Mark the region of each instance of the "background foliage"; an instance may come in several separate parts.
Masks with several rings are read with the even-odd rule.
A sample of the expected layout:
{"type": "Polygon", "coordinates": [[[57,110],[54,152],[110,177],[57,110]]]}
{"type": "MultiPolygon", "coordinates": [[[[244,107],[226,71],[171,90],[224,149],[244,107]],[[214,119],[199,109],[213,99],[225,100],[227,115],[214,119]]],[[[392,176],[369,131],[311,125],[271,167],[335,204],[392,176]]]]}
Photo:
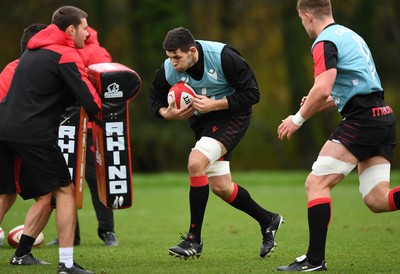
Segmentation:
{"type": "MultiPolygon", "coordinates": [[[[141,75],[143,83],[141,92],[130,104],[131,128],[131,140],[134,170],[142,172],[185,169],[188,152],[193,144],[193,137],[185,122],[167,122],[154,118],[147,105],[148,92],[155,71],[165,58],[162,42],[167,31],[175,27],[182,26],[189,28],[197,39],[220,40],[237,48],[251,65],[257,77],[261,93],[261,102],[254,107],[254,117],[248,133],[235,151],[235,159],[232,163],[233,168],[240,170],[261,169],[292,169],[309,168],[321,146],[340,119],[337,111],[333,109],[315,116],[289,141],[279,141],[276,136],[276,129],[282,119],[297,111],[301,97],[307,94],[313,80],[310,50],[311,42],[302,27],[297,14],[295,0],[194,0],[190,1],[176,0],[165,1],[155,0],[75,0],[65,1],[34,0],[0,1],[0,26],[3,31],[0,46],[0,68],[19,56],[19,39],[24,28],[34,22],[49,23],[54,10],[63,5],[74,5],[88,11],[88,23],[98,30],[100,42],[109,50],[115,61],[131,67],[141,75]]],[[[400,79],[397,74],[400,63],[400,1],[392,0],[332,0],[336,21],[357,31],[369,44],[386,93],[386,98],[399,117],[398,107],[400,79]]],[[[395,156],[394,166],[398,167],[398,156],[395,156]]]]}

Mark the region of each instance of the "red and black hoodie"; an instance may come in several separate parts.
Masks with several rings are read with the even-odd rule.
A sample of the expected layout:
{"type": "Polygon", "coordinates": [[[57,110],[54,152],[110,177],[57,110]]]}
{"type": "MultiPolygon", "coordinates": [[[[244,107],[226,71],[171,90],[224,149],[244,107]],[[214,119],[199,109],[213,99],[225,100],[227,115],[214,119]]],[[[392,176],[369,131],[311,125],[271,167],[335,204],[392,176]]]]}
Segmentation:
{"type": "Polygon", "coordinates": [[[0,140],[8,141],[25,144],[41,145],[45,146],[57,144],[58,130],[61,115],[68,106],[78,101],[85,109],[90,116],[99,112],[101,107],[101,100],[96,91],[88,79],[85,67],[71,37],[52,24],[31,38],[28,44],[28,49],[23,53],[17,66],[7,95],[0,104],[0,140]]]}

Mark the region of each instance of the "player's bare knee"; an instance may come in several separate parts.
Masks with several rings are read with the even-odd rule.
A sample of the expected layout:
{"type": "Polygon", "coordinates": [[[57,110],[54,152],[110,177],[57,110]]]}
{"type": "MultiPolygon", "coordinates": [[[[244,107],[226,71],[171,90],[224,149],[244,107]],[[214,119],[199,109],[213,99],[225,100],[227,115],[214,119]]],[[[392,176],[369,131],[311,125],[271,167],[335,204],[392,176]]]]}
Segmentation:
{"type": "Polygon", "coordinates": [[[322,181],[322,176],[316,176],[312,174],[309,174],[306,180],[305,184],[305,188],[307,197],[314,196],[317,194],[321,193],[325,188],[326,187],[323,180],[322,181]]]}
{"type": "Polygon", "coordinates": [[[17,194],[1,194],[0,197],[0,205],[5,214],[12,206],[15,202],[17,197],[17,194]]]}
{"type": "Polygon", "coordinates": [[[206,170],[206,166],[197,158],[195,157],[191,157],[188,162],[188,166],[187,166],[189,174],[193,175],[204,174],[206,170]]]}
{"type": "Polygon", "coordinates": [[[52,193],[56,199],[57,199],[62,196],[64,196],[64,197],[72,194],[73,196],[74,192],[74,184],[71,182],[69,185],[65,186],[63,186],[53,191],[52,192],[52,193]]]}
{"type": "Polygon", "coordinates": [[[48,193],[48,194],[43,195],[35,198],[35,199],[38,203],[38,201],[45,203],[49,203],[51,200],[51,194],[48,193]]]}
{"type": "Polygon", "coordinates": [[[367,207],[369,208],[371,212],[376,213],[382,213],[386,211],[382,209],[383,208],[377,207],[378,206],[371,204],[367,204],[366,202],[367,207]]]}
{"type": "Polygon", "coordinates": [[[223,199],[224,199],[230,196],[231,192],[231,190],[227,188],[222,185],[216,184],[212,184],[211,186],[211,190],[214,194],[223,199]]]}
{"type": "Polygon", "coordinates": [[[306,195],[307,193],[307,196],[310,191],[311,187],[313,184],[313,179],[311,174],[310,173],[306,179],[305,184],[306,195]]]}
{"type": "Polygon", "coordinates": [[[369,209],[371,212],[378,213],[386,212],[388,210],[378,202],[372,195],[367,195],[363,200],[365,204],[369,209]]]}

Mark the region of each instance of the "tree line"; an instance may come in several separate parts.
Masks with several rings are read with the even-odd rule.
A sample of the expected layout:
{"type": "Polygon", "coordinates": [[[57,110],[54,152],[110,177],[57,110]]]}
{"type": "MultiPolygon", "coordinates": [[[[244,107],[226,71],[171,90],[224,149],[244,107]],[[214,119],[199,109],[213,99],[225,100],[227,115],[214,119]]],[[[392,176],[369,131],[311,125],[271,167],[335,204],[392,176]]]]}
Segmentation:
{"type": "MultiPolygon", "coordinates": [[[[310,167],[323,143],[340,120],[340,116],[334,108],[313,117],[293,136],[291,141],[278,141],[276,131],[282,119],[298,110],[301,98],[307,94],[313,82],[313,67],[310,49],[312,42],[304,31],[297,13],[295,0],[194,0],[190,1],[176,0],[165,1],[155,0],[89,0],[83,1],[19,0],[11,4],[6,1],[0,2],[1,28],[6,31],[0,44],[0,67],[19,57],[19,40],[24,28],[33,23],[50,23],[52,12],[62,5],[73,5],[83,9],[89,14],[88,23],[98,31],[100,43],[112,54],[114,62],[122,63],[139,73],[143,84],[140,93],[130,104],[132,162],[135,171],[148,172],[186,169],[187,156],[194,143],[192,133],[184,121],[163,121],[154,117],[147,105],[149,90],[155,71],[160,67],[166,56],[162,48],[162,42],[168,30],[180,26],[190,29],[197,39],[221,41],[238,49],[251,66],[257,77],[261,95],[261,102],[253,107],[253,119],[247,134],[235,151],[232,168],[239,170],[274,169],[302,169],[310,167]]],[[[334,15],[337,22],[353,29],[365,39],[371,49],[385,92],[386,99],[399,117],[400,111],[398,106],[400,81],[397,70],[400,64],[400,1],[392,0],[332,0],[334,15]]],[[[399,152],[396,148],[393,166],[399,167],[399,152]]]]}

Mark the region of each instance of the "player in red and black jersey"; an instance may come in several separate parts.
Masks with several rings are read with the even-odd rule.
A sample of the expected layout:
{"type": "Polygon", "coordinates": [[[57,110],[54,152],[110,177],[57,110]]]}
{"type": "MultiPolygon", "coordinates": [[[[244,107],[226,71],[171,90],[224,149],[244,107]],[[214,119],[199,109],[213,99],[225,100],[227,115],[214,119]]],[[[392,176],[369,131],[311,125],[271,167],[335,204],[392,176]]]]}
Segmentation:
{"type": "MultiPolygon", "coordinates": [[[[25,265],[30,264],[44,264],[46,263],[34,257],[31,253],[32,246],[31,242],[35,239],[44,228],[47,223],[52,211],[50,204],[51,193],[46,194],[35,198],[35,202],[31,207],[27,215],[24,226],[24,231],[14,255],[22,259],[20,263],[25,265]]],[[[25,191],[30,192],[26,187],[29,187],[29,180],[26,180],[20,183],[20,169],[21,163],[20,159],[16,156],[15,165],[15,185],[8,185],[8,189],[0,188],[0,225],[5,214],[14,203],[18,193],[23,197],[25,197],[25,191]],[[19,184],[27,183],[28,185],[23,188],[24,192],[21,192],[19,184]]],[[[0,75],[0,101],[5,97],[9,89],[19,59],[16,59],[4,68],[0,75]]],[[[21,40],[21,54],[25,51],[28,43],[32,36],[47,27],[47,25],[41,24],[33,24],[26,28],[25,27],[21,40]]]]}
{"type": "MultiPolygon", "coordinates": [[[[99,238],[103,240],[106,246],[117,246],[118,243],[114,229],[114,217],[113,210],[105,206],[99,199],[96,175],[92,129],[92,122],[88,122],[87,146],[86,155],[86,159],[85,178],[90,190],[93,205],[98,222],[98,226],[97,233],[99,238]]],[[[105,48],[101,46],[98,40],[98,35],[96,30],[88,26],[89,37],[85,41],[85,47],[78,50],[82,58],[85,68],[93,64],[108,62],[112,62],[112,58],[109,52],[105,48]]],[[[77,222],[75,232],[74,245],[80,245],[80,229],[78,219],[77,217],[77,222]]],[[[47,245],[59,245],[59,240],[58,238],[49,242],[47,245]]]]}
{"type": "MultiPolygon", "coordinates": [[[[73,262],[73,243],[76,218],[76,207],[73,186],[68,169],[58,144],[58,134],[59,120],[66,107],[78,101],[85,109],[89,115],[95,115],[100,111],[101,101],[94,88],[88,80],[85,67],[76,48],[82,48],[87,37],[87,14],[78,8],[70,6],[64,6],[54,12],[52,19],[52,24],[31,38],[28,44],[28,49],[21,57],[7,94],[0,104],[0,169],[3,179],[0,184],[5,187],[14,183],[13,162],[14,154],[21,158],[25,170],[30,177],[29,193],[26,198],[32,198],[41,196],[51,192],[57,200],[56,219],[60,242],[59,255],[60,259],[59,271],[68,271],[68,273],[93,273],[83,269],[73,262]]],[[[18,263],[19,259],[14,255],[11,262],[18,263]]]]}

